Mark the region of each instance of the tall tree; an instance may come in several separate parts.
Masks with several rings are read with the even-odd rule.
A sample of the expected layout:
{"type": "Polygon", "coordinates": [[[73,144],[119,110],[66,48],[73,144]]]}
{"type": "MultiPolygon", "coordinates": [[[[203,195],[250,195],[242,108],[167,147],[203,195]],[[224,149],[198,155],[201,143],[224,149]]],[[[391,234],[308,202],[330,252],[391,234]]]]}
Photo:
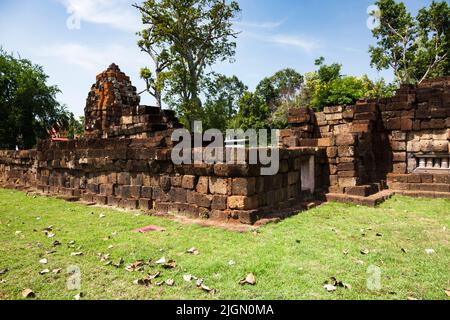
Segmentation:
{"type": "Polygon", "coordinates": [[[236,76],[228,77],[218,74],[214,74],[210,77],[206,78],[204,83],[206,99],[204,105],[204,114],[202,118],[203,122],[203,128],[208,129],[215,128],[224,131],[228,128],[229,121],[238,112],[238,101],[248,89],[236,76]]]}
{"type": "Polygon", "coordinates": [[[17,58],[0,48],[0,148],[7,148],[12,149],[17,147],[27,149],[34,147],[38,139],[48,137],[48,129],[54,124],[67,118],[67,111],[56,101],[56,94],[61,91],[55,86],[51,86],[47,84],[48,77],[44,72],[42,67],[34,64],[30,61],[25,59],[17,58]]]}
{"type": "Polygon", "coordinates": [[[243,96],[239,100],[238,104],[239,108],[238,112],[231,122],[231,127],[245,130],[250,129],[260,129],[269,128],[270,126],[268,122],[269,115],[270,115],[268,107],[263,97],[254,93],[249,92],[245,92],[243,96]]]}
{"type": "Polygon", "coordinates": [[[266,103],[271,114],[269,121],[271,126],[274,128],[283,128],[287,126],[288,110],[291,108],[296,106],[303,83],[303,76],[290,67],[277,72],[270,77],[263,79],[258,85],[255,92],[258,95],[263,98],[266,103]]]}
{"type": "Polygon", "coordinates": [[[369,51],[371,55],[371,65],[380,70],[392,68],[395,76],[400,83],[419,83],[431,76],[437,75],[437,71],[441,70],[440,76],[445,70],[442,65],[448,63],[449,35],[449,23],[450,13],[448,4],[444,2],[433,2],[429,9],[423,8],[415,19],[408,11],[404,3],[391,0],[378,0],[376,4],[380,10],[380,25],[372,31],[373,35],[377,40],[377,46],[370,46],[369,51]]]}
{"type": "MultiPolygon", "coordinates": [[[[147,0],[141,5],[133,5],[141,12],[144,23],[147,27],[147,36],[155,43],[147,42],[151,46],[165,46],[167,55],[163,60],[170,61],[170,68],[166,73],[164,77],[167,87],[166,102],[177,110],[185,124],[189,127],[194,119],[201,115],[200,89],[202,80],[205,76],[205,68],[219,61],[224,61],[233,57],[236,44],[231,40],[239,34],[232,29],[232,21],[240,10],[239,5],[234,1],[228,2],[224,0],[147,0]]],[[[156,83],[160,83],[157,78],[156,83]]]]}
{"type": "Polygon", "coordinates": [[[446,75],[450,75],[450,7],[447,2],[435,2],[433,1],[429,8],[422,8],[419,12],[417,18],[419,33],[419,49],[416,55],[416,62],[417,66],[415,72],[415,78],[421,82],[426,79],[432,77],[436,77],[446,75]]]}
{"type": "MultiPolygon", "coordinates": [[[[141,78],[146,82],[146,89],[139,94],[147,92],[155,98],[157,106],[160,108],[162,107],[162,93],[164,86],[165,72],[170,66],[171,59],[168,51],[167,44],[157,37],[157,36],[153,31],[153,26],[150,22],[150,27],[138,33],[139,38],[138,45],[141,50],[149,55],[153,63],[154,74],[149,68],[145,67],[141,69],[140,74],[141,78]]],[[[144,24],[149,24],[148,18],[144,13],[142,19],[144,24]]]]}

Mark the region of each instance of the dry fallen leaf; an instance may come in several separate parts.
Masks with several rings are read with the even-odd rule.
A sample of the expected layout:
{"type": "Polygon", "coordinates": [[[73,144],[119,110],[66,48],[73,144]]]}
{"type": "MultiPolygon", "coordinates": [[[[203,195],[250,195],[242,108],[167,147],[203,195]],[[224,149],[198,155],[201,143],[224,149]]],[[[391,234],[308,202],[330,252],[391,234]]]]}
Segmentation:
{"type": "Polygon", "coordinates": [[[249,273],[246,277],[246,278],[240,280],[239,283],[242,285],[248,284],[251,285],[255,285],[256,283],[256,279],[254,275],[252,274],[254,273],[249,273]]]}
{"type": "Polygon", "coordinates": [[[43,275],[51,272],[50,271],[49,269],[45,269],[41,271],[38,273],[41,275],[43,275]]]}
{"type": "Polygon", "coordinates": [[[324,285],[323,288],[325,288],[328,292],[332,292],[336,291],[337,287],[332,285],[326,284],[328,285],[324,285]]]}
{"type": "Polygon", "coordinates": [[[169,260],[168,262],[162,265],[164,267],[162,268],[168,269],[172,269],[176,268],[177,264],[175,260],[169,260]]]}
{"type": "Polygon", "coordinates": [[[162,273],[158,272],[154,274],[149,274],[147,278],[151,280],[158,278],[161,274],[162,273]]]}
{"type": "Polygon", "coordinates": [[[7,269],[1,269],[0,271],[0,275],[2,275],[6,274],[9,270],[7,269]]]}
{"type": "Polygon", "coordinates": [[[435,253],[435,250],[433,249],[425,249],[425,252],[430,255],[435,253]]]}
{"type": "Polygon", "coordinates": [[[216,291],[216,290],[209,287],[204,284],[201,284],[199,288],[209,293],[215,293],[216,291]]]}
{"type": "Polygon", "coordinates": [[[199,254],[199,250],[196,248],[194,247],[192,248],[188,250],[187,249],[187,253],[195,255],[198,255],[199,254]]]}
{"type": "Polygon", "coordinates": [[[47,236],[48,238],[52,238],[56,236],[55,235],[54,233],[48,233],[47,236]]]}
{"type": "Polygon", "coordinates": [[[407,253],[408,252],[407,249],[403,248],[401,248],[401,250],[403,253],[407,253]]]}
{"type": "Polygon", "coordinates": [[[371,252],[367,249],[361,249],[360,252],[361,254],[366,255],[370,253],[371,252]]]}
{"type": "Polygon", "coordinates": [[[47,264],[48,262],[49,261],[45,258],[44,258],[40,260],[39,259],[39,263],[43,264],[47,264]]]}
{"type": "Polygon", "coordinates": [[[34,298],[35,296],[35,294],[31,289],[27,288],[22,291],[22,297],[27,298],[34,298]]]}
{"type": "Polygon", "coordinates": [[[407,300],[413,301],[417,301],[418,299],[414,297],[409,296],[408,295],[407,300]]]}
{"type": "Polygon", "coordinates": [[[139,260],[129,265],[125,268],[128,272],[140,271],[142,270],[144,265],[144,261],[143,260],[139,260]]]}
{"type": "Polygon", "coordinates": [[[350,254],[349,253],[349,250],[345,249],[344,251],[343,249],[343,254],[346,255],[350,254]]]}
{"type": "Polygon", "coordinates": [[[164,257],[155,262],[157,264],[165,264],[166,262],[166,258],[164,257]]]}
{"type": "Polygon", "coordinates": [[[63,268],[55,268],[57,269],[53,269],[52,272],[52,273],[57,274],[61,273],[62,269],[63,268]]]}
{"type": "Polygon", "coordinates": [[[73,252],[69,255],[74,256],[82,256],[83,254],[83,252],[73,252]]]}
{"type": "Polygon", "coordinates": [[[192,279],[192,275],[184,275],[183,277],[184,281],[189,282],[191,282],[193,278],[192,279]]]}
{"type": "Polygon", "coordinates": [[[119,268],[124,264],[124,259],[122,258],[121,257],[118,263],[109,263],[107,264],[112,264],[114,267],[119,268]]]}
{"type": "Polygon", "coordinates": [[[57,246],[62,245],[60,244],[62,243],[57,240],[56,239],[53,243],[53,246],[57,246]]]}
{"type": "Polygon", "coordinates": [[[445,292],[448,297],[450,297],[450,288],[446,289],[445,288],[445,292]]]}
{"type": "Polygon", "coordinates": [[[147,278],[145,278],[143,279],[135,280],[133,283],[137,285],[145,286],[149,286],[151,284],[151,280],[147,278]]]}
{"type": "Polygon", "coordinates": [[[165,283],[169,286],[173,286],[175,282],[173,279],[167,279],[165,283]]]}
{"type": "Polygon", "coordinates": [[[236,263],[234,260],[230,260],[228,263],[229,266],[233,266],[237,264],[236,263]]]}
{"type": "Polygon", "coordinates": [[[74,300],[79,300],[83,297],[83,293],[80,292],[80,293],[74,296],[74,300]]]}

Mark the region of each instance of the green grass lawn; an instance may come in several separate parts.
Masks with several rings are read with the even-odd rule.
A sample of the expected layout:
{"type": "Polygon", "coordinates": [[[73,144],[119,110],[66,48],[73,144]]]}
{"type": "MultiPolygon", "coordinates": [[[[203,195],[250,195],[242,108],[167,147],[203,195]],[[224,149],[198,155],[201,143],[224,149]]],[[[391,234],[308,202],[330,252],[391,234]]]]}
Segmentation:
{"type": "Polygon", "coordinates": [[[450,253],[449,240],[450,218],[450,201],[395,197],[377,208],[372,208],[330,203],[275,224],[268,225],[255,232],[240,233],[209,227],[182,224],[167,219],[67,202],[52,198],[28,196],[24,193],[0,189],[0,269],[9,269],[0,278],[0,299],[22,299],[22,291],[29,287],[36,293],[36,299],[72,299],[81,291],[84,299],[408,299],[448,299],[445,290],[450,287],[450,253]],[[81,271],[81,290],[69,292],[66,283],[68,266],[78,266],[81,271]],[[140,286],[132,282],[161,270],[161,277],[153,282],[172,279],[176,282],[172,287],[165,285],[140,286]],[[368,266],[378,266],[381,270],[381,288],[373,291],[367,288],[368,266]],[[206,286],[218,290],[213,294],[197,289],[195,281],[187,282],[182,277],[187,274],[202,278],[206,286]],[[322,287],[331,276],[350,285],[350,289],[339,287],[332,293],[322,287]],[[144,272],[127,272],[124,267],[140,259],[153,262],[144,267],[144,272]],[[165,228],[166,232],[134,233],[131,230],[148,225],[157,225],[165,228]],[[98,252],[109,253],[114,264],[123,258],[125,262],[120,269],[99,260],[98,252]],[[177,261],[176,268],[167,270],[154,263],[163,257],[177,261]],[[251,272],[256,276],[256,286],[240,285],[238,281],[251,272]],[[44,234],[43,229],[52,224],[55,237],[49,238],[44,234]],[[62,268],[62,273],[38,274],[44,269],[51,269],[62,268]],[[192,246],[200,250],[197,256],[185,252],[192,246]],[[71,256],[71,252],[83,252],[83,256],[71,256]],[[43,257],[49,260],[45,266],[39,262],[43,257]],[[54,240],[62,242],[60,246],[53,247],[54,240]],[[369,254],[362,254],[361,249],[369,249],[369,254]],[[425,249],[433,249],[434,253],[428,254],[425,249]],[[234,265],[229,264],[230,260],[236,261],[234,265]],[[71,240],[76,242],[70,247],[71,240]]]}

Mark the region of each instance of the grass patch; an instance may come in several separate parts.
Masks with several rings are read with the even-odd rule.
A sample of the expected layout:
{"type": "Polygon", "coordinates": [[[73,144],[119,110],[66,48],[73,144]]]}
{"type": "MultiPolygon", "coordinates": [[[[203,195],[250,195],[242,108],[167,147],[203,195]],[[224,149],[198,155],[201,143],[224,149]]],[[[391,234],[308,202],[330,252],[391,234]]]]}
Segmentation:
{"type": "Polygon", "coordinates": [[[73,264],[81,269],[81,291],[86,299],[405,299],[412,297],[419,299],[446,299],[445,289],[450,287],[450,251],[449,246],[450,200],[413,199],[397,196],[376,208],[330,203],[288,219],[278,224],[265,226],[256,233],[239,233],[194,225],[184,225],[165,219],[109,209],[90,207],[51,198],[30,196],[20,192],[0,189],[0,269],[9,269],[4,275],[0,275],[0,299],[22,299],[21,293],[24,288],[32,288],[38,299],[71,299],[80,291],[68,291],[66,269],[73,264]],[[127,272],[123,267],[140,259],[156,261],[162,257],[177,260],[177,268],[167,271],[154,264],[145,267],[145,272],[127,272]],[[161,280],[175,279],[175,286],[137,286],[133,281],[144,277],[148,272],[162,271],[161,280]],[[368,268],[371,264],[381,268],[381,290],[372,291],[367,288],[368,268]],[[204,279],[207,286],[217,289],[216,294],[208,294],[182,279],[186,273],[204,279]],[[342,288],[330,293],[323,288],[323,283],[331,277],[335,277],[352,286],[351,290],[342,288]],[[98,256],[99,252],[110,253],[113,263],[123,258],[126,264],[121,268],[103,265],[98,256]],[[132,233],[131,230],[152,224],[164,227],[167,231],[142,234],[132,233]],[[253,286],[241,286],[238,282],[250,272],[256,276],[257,284],[253,286]],[[62,268],[63,273],[39,275],[40,270],[62,268]],[[54,238],[47,238],[42,229],[53,225],[54,238]],[[185,253],[191,246],[199,249],[199,256],[185,253]],[[49,260],[47,266],[38,263],[44,256],[49,260]],[[75,251],[82,251],[84,256],[70,256],[75,251]],[[435,254],[427,254],[424,249],[435,249],[435,254]],[[361,249],[369,249],[369,255],[360,254],[361,249]],[[54,240],[60,241],[62,246],[53,247],[54,240]],[[228,264],[230,260],[237,262],[233,267],[228,264]],[[69,241],[75,241],[74,247],[69,247],[69,241]],[[52,254],[44,254],[50,250],[57,250],[52,254]]]}

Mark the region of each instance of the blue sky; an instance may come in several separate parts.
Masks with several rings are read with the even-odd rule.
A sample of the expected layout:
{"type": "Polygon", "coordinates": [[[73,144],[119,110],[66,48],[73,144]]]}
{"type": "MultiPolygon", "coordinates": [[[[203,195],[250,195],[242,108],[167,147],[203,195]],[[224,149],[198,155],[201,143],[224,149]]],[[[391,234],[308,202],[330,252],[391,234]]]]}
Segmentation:
{"type": "MultiPolygon", "coordinates": [[[[0,0],[0,45],[7,51],[19,53],[23,57],[43,66],[50,78],[49,83],[58,85],[63,92],[57,98],[77,115],[82,115],[88,91],[95,80],[95,76],[113,62],[117,63],[131,78],[135,86],[142,90],[143,84],[139,77],[139,71],[142,66],[151,66],[149,58],[137,48],[135,32],[141,28],[139,14],[131,5],[140,0],[0,0]]],[[[224,63],[214,66],[213,70],[229,75],[236,75],[252,89],[263,78],[289,66],[302,73],[315,70],[314,61],[318,56],[324,56],[327,62],[338,62],[343,64],[343,73],[354,75],[368,74],[373,80],[382,77],[392,81],[392,73],[388,71],[380,72],[370,68],[368,46],[374,42],[367,24],[367,9],[375,0],[239,0],[242,12],[234,27],[242,32],[237,41],[236,62],[232,64],[224,63]]],[[[413,14],[422,6],[431,4],[431,0],[405,0],[407,6],[413,14]]],[[[150,96],[144,96],[141,104],[153,104],[150,96]]]]}

